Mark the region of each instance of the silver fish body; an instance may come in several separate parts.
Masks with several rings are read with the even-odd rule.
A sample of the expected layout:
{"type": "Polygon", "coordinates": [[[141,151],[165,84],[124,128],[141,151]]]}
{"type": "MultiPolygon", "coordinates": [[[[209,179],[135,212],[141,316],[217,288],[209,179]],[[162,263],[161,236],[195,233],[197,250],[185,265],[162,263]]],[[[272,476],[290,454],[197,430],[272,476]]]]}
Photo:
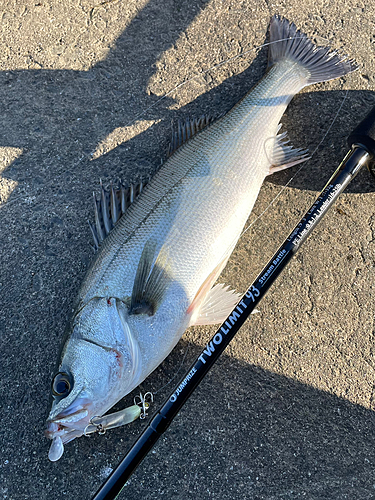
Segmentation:
{"type": "Polygon", "coordinates": [[[273,171],[307,159],[305,154],[285,145],[278,133],[280,119],[293,96],[308,84],[337,77],[356,69],[353,63],[324,49],[318,49],[289,22],[274,16],[270,28],[271,42],[279,41],[271,51],[271,66],[263,79],[226,115],[201,131],[178,148],[160,169],[138,198],[120,219],[104,241],[82,284],[59,369],[60,377],[55,384],[54,401],[47,425],[47,436],[54,440],[50,460],[60,459],[64,444],[82,434],[93,416],[102,415],[118,401],[141,383],[163,360],[178,342],[187,327],[196,324],[216,323],[224,319],[236,301],[236,296],[223,288],[211,288],[225,266],[250,214],[265,177],[273,171]],[[291,47],[291,38],[295,38],[295,48],[291,47]]]}

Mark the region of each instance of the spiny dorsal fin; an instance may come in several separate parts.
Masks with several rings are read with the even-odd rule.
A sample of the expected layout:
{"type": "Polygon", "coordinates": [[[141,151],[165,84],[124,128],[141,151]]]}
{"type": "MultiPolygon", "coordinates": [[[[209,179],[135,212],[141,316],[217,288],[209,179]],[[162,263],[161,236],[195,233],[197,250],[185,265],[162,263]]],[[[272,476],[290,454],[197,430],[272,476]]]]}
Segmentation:
{"type": "Polygon", "coordinates": [[[165,291],[170,283],[170,276],[168,272],[168,262],[167,253],[162,247],[155,261],[153,263],[156,252],[156,242],[152,240],[148,240],[145,245],[141,255],[136,274],[132,292],[129,314],[144,314],[153,315],[163,298],[165,291]]]}
{"type": "Polygon", "coordinates": [[[180,147],[191,138],[206,127],[211,124],[217,119],[209,116],[202,116],[198,119],[194,119],[192,120],[188,119],[184,122],[178,121],[177,124],[172,131],[172,138],[171,143],[169,147],[168,156],[170,156],[180,147]]]}
{"type": "Polygon", "coordinates": [[[93,193],[95,210],[95,223],[89,222],[94,241],[94,247],[97,251],[101,243],[109,233],[117,222],[143,190],[147,181],[125,187],[123,184],[119,188],[115,188],[111,185],[109,189],[104,188],[102,182],[100,182],[101,190],[99,200],[93,193]]]}

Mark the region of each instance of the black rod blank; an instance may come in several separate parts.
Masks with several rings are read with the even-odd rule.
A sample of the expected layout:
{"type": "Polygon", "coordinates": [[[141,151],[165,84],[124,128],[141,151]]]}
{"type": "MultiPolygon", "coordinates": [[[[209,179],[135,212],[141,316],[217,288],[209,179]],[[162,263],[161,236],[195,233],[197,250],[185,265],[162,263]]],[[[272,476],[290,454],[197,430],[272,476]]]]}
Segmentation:
{"type": "Polygon", "coordinates": [[[278,276],[298,250],[349,183],[364,165],[368,166],[373,155],[361,144],[350,144],[351,149],[314,203],[274,255],[246,292],[228,317],[218,329],[215,334],[184,376],[164,404],[154,416],[147,427],[140,436],[124,458],[94,496],[91,500],[111,500],[115,499],[131,475],[162,434],[168,427],[178,412],[236,334],[250,314],[255,308],[278,276]]]}

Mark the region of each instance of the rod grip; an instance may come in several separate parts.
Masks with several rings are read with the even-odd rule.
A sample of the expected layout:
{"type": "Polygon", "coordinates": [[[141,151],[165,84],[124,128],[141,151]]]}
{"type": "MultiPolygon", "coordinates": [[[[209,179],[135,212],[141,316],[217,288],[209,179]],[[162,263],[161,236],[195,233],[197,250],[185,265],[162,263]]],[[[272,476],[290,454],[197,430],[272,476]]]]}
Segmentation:
{"type": "Polygon", "coordinates": [[[369,153],[375,158],[375,105],[367,115],[357,126],[351,133],[348,138],[348,143],[350,148],[355,144],[359,144],[365,146],[369,153]]]}

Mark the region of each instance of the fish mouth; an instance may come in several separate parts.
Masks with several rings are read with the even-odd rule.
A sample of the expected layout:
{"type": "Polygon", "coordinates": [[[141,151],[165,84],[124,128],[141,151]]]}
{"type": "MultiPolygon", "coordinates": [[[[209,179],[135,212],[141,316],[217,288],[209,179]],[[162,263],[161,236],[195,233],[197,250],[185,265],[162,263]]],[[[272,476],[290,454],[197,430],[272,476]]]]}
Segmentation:
{"type": "Polygon", "coordinates": [[[60,459],[64,450],[64,445],[74,439],[83,435],[87,426],[89,425],[91,417],[89,407],[91,406],[89,401],[80,399],[76,401],[66,409],[54,416],[50,416],[54,414],[53,410],[46,422],[47,426],[45,432],[45,436],[52,441],[48,456],[51,461],[56,461],[60,459]]]}

